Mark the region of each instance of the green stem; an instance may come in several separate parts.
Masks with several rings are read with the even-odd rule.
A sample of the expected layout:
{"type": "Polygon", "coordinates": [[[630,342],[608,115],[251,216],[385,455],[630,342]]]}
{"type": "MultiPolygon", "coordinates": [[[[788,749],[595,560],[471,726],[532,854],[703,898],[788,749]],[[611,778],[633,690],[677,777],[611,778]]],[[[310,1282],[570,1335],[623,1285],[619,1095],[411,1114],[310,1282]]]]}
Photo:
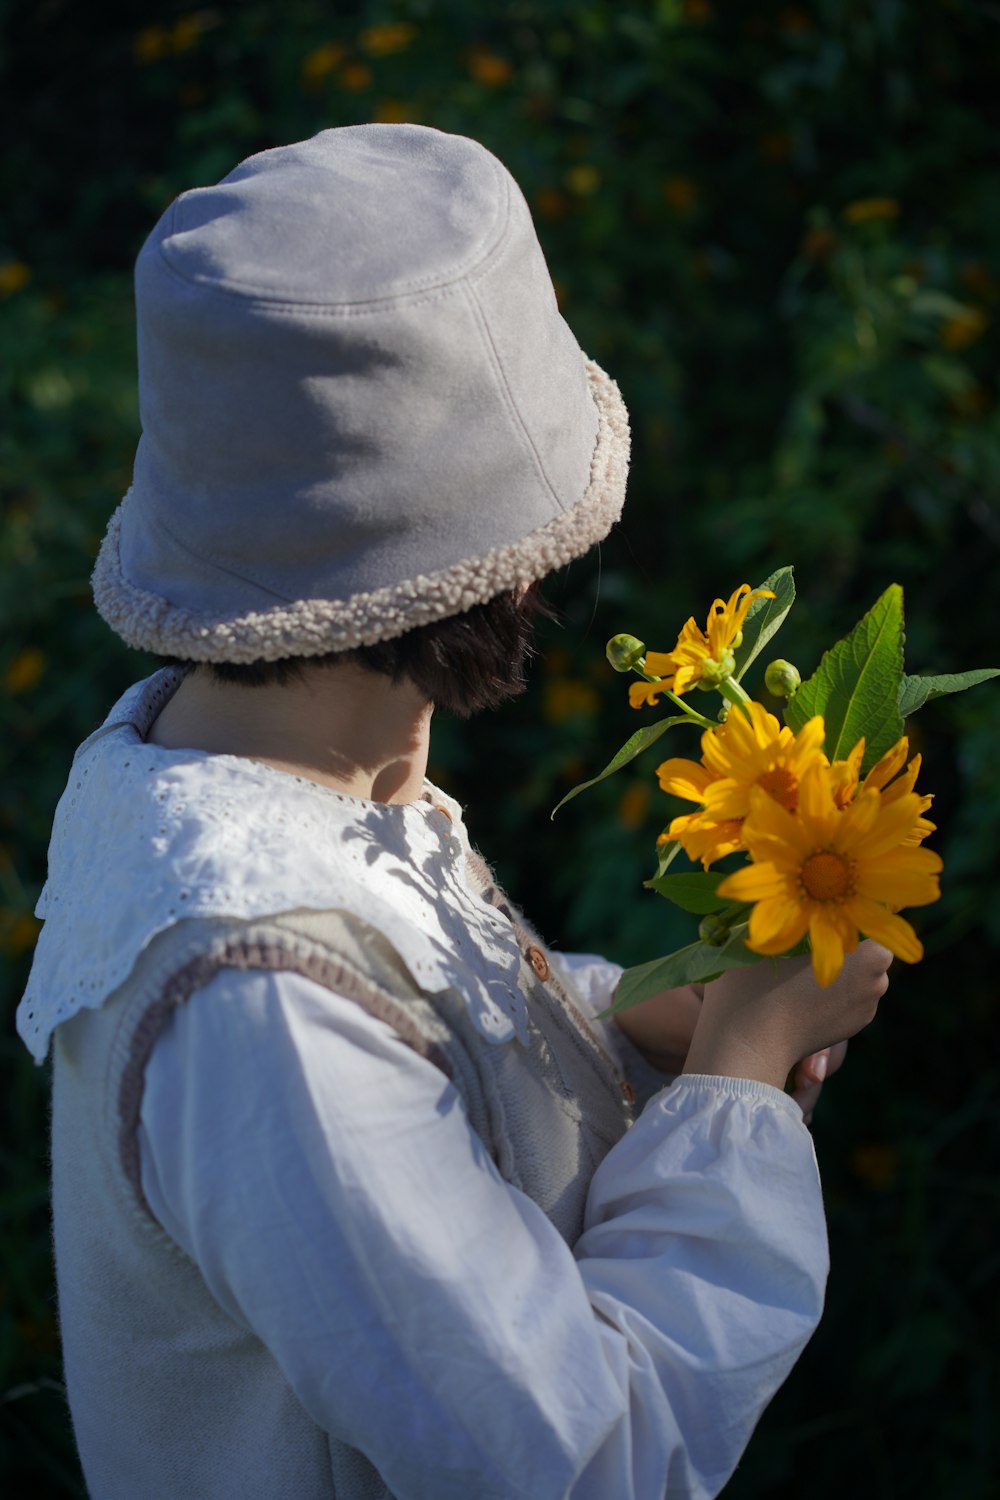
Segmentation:
{"type": "MultiPolygon", "coordinates": [[[[706,729],[718,727],[716,723],[694,710],[669,688],[662,688],[663,692],[681,711],[691,721],[706,729]]],[[[649,673],[644,670],[646,658],[642,657],[631,669],[646,681],[656,683],[663,681],[660,677],[649,673]]]]}
{"type": "Polygon", "coordinates": [[[722,696],[734,705],[739,707],[749,720],[749,706],[752,700],[734,677],[724,679],[717,684],[718,690],[722,696]]]}

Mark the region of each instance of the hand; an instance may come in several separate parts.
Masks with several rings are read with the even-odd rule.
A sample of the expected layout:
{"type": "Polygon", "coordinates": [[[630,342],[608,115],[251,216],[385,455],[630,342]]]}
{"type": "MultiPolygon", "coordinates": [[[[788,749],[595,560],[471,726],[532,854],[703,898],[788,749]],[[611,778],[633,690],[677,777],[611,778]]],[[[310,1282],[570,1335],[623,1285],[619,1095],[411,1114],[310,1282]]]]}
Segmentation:
{"type": "Polygon", "coordinates": [[[613,1018],[619,1028],[640,1052],[651,1066],[666,1074],[676,1075],[682,1071],[700,1013],[704,985],[692,984],[678,988],[662,991],[640,1003],[616,1014],[613,1018]]]}
{"type": "Polygon", "coordinates": [[[893,958],[887,949],[868,939],[849,955],[838,978],[824,990],[816,982],[809,958],[784,959],[729,971],[705,987],[701,1010],[684,1071],[750,1078],[783,1088],[789,1072],[803,1059],[834,1046],[843,1038],[852,1036],[872,1021],[888,983],[887,970],[893,958]]]}
{"type": "Polygon", "coordinates": [[[809,1126],[825,1080],[840,1068],[845,1058],[848,1044],[844,1040],[834,1046],[812,1054],[799,1063],[786,1086],[786,1090],[802,1110],[805,1125],[809,1126]]]}

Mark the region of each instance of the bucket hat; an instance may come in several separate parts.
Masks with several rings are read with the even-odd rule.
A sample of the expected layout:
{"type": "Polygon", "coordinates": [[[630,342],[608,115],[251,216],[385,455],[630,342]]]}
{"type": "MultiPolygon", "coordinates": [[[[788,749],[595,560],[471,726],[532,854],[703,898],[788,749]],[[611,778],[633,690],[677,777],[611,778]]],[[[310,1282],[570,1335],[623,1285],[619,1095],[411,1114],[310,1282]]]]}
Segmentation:
{"type": "Polygon", "coordinates": [[[628,463],[628,419],[618,388],[580,349],[562,316],[523,195],[498,159],[471,139],[413,125],[366,125],[326,130],[306,141],[252,155],[218,184],[183,193],[164,213],[137,258],[136,287],[141,435],[131,487],[111,519],[93,574],[94,600],[103,618],[129,645],[193,661],[245,662],[321,654],[389,639],[543,577],[604,537],[622,511],[628,463]]]}

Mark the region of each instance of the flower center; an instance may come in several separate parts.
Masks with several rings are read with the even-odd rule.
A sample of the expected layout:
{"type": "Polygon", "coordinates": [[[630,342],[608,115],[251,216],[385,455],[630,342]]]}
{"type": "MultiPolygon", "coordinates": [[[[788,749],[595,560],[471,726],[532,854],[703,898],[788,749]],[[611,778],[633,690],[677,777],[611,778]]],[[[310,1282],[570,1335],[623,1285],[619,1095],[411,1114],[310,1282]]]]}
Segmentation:
{"type": "Polygon", "coordinates": [[[825,851],[809,856],[801,867],[800,881],[807,895],[814,900],[824,902],[841,900],[852,887],[852,869],[850,863],[840,855],[829,851],[825,851]]]}
{"type": "Polygon", "coordinates": [[[776,767],[760,776],[756,782],[759,787],[789,812],[795,812],[798,804],[798,779],[785,767],[776,767]]]}

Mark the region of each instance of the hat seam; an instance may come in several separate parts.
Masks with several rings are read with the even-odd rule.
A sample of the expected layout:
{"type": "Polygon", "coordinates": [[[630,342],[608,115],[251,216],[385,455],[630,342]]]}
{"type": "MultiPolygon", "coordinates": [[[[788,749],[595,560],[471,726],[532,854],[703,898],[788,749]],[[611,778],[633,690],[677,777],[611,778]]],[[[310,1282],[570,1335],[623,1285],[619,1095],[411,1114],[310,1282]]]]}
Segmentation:
{"type": "MultiPolygon", "coordinates": [[[[321,302],[297,301],[284,297],[275,297],[252,284],[229,279],[210,281],[189,276],[177,266],[168,253],[166,235],[156,245],[158,256],[169,273],[185,285],[208,294],[215,292],[245,302],[258,302],[270,307],[345,316],[365,315],[391,305],[419,306],[422,300],[432,301],[460,290],[467,277],[486,273],[491,260],[500,254],[510,237],[511,221],[510,205],[511,197],[510,185],[501,178],[506,195],[499,215],[500,227],[496,237],[483,253],[465,263],[446,280],[422,284],[414,280],[400,285],[414,290],[345,302],[321,302]]],[[[177,198],[171,207],[169,229],[173,228],[181,198],[177,198]]]]}
{"type": "Polygon", "coordinates": [[[231,578],[254,586],[271,595],[283,604],[294,604],[296,601],[288,595],[275,589],[251,573],[244,573],[226,565],[210,552],[196,552],[177,536],[160,516],[152,512],[147,519],[148,524],[164,533],[173,545],[190,557],[197,563],[209,562],[213,568],[231,578]]]}
{"type": "Polygon", "coordinates": [[[560,499],[546,470],[510,387],[505,368],[494,340],[485,311],[475,289],[470,283],[466,285],[467,300],[471,305],[474,319],[494,372],[494,377],[499,387],[512,422],[519,435],[522,445],[530,454],[539,477],[561,513],[565,513],[567,508],[560,499]]]}

